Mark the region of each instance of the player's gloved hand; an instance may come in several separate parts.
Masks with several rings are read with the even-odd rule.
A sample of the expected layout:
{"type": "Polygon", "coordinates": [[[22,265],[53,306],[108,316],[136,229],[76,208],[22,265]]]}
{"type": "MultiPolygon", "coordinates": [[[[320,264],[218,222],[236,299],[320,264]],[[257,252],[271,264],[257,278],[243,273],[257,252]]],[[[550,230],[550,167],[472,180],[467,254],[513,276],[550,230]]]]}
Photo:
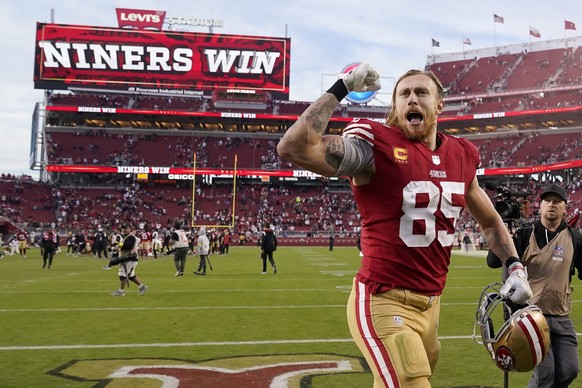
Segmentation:
{"type": "Polygon", "coordinates": [[[517,261],[508,266],[508,273],[509,275],[500,291],[500,295],[503,297],[507,297],[516,304],[523,305],[531,298],[533,294],[527,280],[527,274],[524,267],[521,262],[517,261]]]}
{"type": "Polygon", "coordinates": [[[380,79],[379,81],[380,75],[369,63],[361,63],[359,66],[344,74],[340,74],[339,77],[343,82],[349,92],[360,92],[375,91],[381,89],[380,79]]]}

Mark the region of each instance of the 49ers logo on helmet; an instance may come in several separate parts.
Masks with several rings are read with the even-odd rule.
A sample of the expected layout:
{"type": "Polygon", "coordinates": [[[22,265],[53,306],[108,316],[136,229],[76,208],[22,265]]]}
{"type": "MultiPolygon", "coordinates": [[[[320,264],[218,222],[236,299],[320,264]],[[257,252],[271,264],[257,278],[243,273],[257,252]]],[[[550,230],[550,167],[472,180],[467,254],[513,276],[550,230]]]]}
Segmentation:
{"type": "Polygon", "coordinates": [[[499,367],[504,370],[509,371],[513,370],[515,367],[515,358],[512,352],[508,349],[504,347],[500,347],[495,354],[495,361],[498,366],[499,367]]]}

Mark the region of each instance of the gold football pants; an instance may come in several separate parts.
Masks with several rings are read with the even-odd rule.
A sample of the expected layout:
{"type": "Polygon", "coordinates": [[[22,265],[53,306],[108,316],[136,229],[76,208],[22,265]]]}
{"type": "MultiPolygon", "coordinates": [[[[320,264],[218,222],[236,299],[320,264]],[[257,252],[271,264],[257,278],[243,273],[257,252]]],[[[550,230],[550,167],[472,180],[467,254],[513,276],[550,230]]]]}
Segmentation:
{"type": "Polygon", "coordinates": [[[440,343],[438,339],[438,327],[440,308],[440,296],[429,296],[402,289],[395,289],[379,294],[373,295],[367,292],[366,285],[354,279],[354,283],[347,306],[348,323],[351,334],[373,373],[374,377],[374,388],[386,387],[397,388],[421,388],[430,387],[429,379],[434,371],[440,351],[440,343]]]}

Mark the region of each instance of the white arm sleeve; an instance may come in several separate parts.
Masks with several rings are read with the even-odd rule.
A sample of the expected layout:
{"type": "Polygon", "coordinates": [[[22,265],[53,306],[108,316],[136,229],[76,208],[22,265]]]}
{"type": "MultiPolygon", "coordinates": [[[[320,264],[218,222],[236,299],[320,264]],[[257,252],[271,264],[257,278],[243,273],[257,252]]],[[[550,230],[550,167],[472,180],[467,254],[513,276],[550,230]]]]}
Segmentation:
{"type": "Polygon", "coordinates": [[[344,156],[339,167],[334,176],[352,176],[356,175],[374,162],[372,145],[366,141],[352,137],[348,138],[346,137],[342,137],[345,151],[344,156]]]}

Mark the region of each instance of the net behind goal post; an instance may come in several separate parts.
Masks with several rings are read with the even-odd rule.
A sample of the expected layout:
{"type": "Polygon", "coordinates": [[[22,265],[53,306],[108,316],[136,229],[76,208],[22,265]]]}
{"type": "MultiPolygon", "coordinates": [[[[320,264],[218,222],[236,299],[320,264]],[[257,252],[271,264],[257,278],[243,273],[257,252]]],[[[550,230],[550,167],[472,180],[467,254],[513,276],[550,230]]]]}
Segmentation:
{"type": "MultiPolygon", "coordinates": [[[[197,221],[196,210],[197,210],[196,206],[199,205],[198,210],[201,210],[201,200],[196,201],[196,186],[197,164],[197,153],[193,153],[193,173],[191,218],[191,228],[197,228],[204,227],[208,229],[219,228],[226,228],[231,229],[235,227],[236,205],[236,190],[237,168],[237,156],[235,153],[234,158],[232,174],[232,185],[230,198],[231,202],[230,215],[228,224],[222,223],[205,223],[203,219],[197,221]]],[[[201,213],[201,217],[205,214],[201,213]]]]}

